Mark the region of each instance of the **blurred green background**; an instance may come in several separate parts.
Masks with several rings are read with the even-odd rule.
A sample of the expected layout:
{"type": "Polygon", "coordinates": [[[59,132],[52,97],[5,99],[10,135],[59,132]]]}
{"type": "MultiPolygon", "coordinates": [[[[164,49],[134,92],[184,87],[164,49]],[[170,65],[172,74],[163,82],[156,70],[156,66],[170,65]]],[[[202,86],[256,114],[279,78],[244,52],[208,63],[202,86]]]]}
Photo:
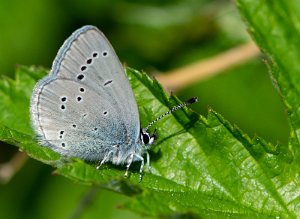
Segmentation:
{"type": "MultiPolygon", "coordinates": [[[[115,49],[121,61],[131,67],[150,73],[156,71],[168,71],[215,55],[249,41],[250,39],[246,31],[246,27],[232,1],[218,0],[199,0],[133,1],[117,0],[113,1],[103,0],[76,0],[70,1],[48,0],[41,1],[29,0],[25,1],[17,0],[0,0],[0,74],[13,77],[15,69],[18,64],[25,65],[36,65],[50,68],[57,51],[67,37],[75,30],[83,25],[89,24],[97,26],[107,37],[115,49]]],[[[283,106],[280,97],[272,85],[267,69],[261,56],[250,60],[245,64],[235,67],[207,80],[198,82],[176,94],[183,100],[198,95],[200,102],[191,106],[194,110],[206,116],[208,105],[213,108],[252,137],[258,135],[275,144],[287,144],[289,128],[283,106]]],[[[82,198],[90,189],[81,185],[77,185],[62,177],[51,175],[52,168],[34,160],[29,159],[18,173],[8,183],[0,185],[0,218],[72,218],[82,198]]],[[[139,218],[142,217],[122,209],[122,203],[129,198],[107,191],[99,190],[91,203],[81,216],[81,218],[113,218],[139,218]]],[[[12,155],[17,149],[12,146],[1,144],[0,153],[0,163],[4,163],[11,159],[12,155]]]]}

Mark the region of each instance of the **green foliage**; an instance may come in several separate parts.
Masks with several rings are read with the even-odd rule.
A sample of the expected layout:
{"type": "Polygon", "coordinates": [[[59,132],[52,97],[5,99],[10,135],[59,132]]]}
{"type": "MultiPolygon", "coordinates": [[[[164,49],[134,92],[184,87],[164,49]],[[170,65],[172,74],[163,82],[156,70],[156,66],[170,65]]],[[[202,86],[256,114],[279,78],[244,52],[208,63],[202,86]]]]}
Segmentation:
{"type": "MultiPolygon", "coordinates": [[[[287,109],[291,126],[290,140],[288,145],[273,145],[258,137],[252,139],[235,126],[232,125],[216,112],[210,109],[206,118],[198,115],[186,109],[178,111],[157,123],[159,138],[155,146],[151,149],[152,171],[145,170],[143,181],[138,183],[138,164],[131,169],[131,174],[129,178],[123,178],[124,168],[107,164],[97,171],[94,164],[88,164],[78,159],[67,161],[52,151],[39,145],[36,141],[30,127],[29,116],[29,100],[32,89],[37,80],[48,73],[42,69],[19,67],[17,71],[15,81],[5,77],[0,82],[0,140],[15,145],[32,157],[56,168],[56,172],[78,183],[105,188],[131,197],[130,201],[123,205],[127,208],[144,215],[156,217],[179,218],[287,218],[296,218],[300,216],[299,201],[300,182],[299,175],[299,137],[300,71],[298,61],[300,57],[300,51],[296,46],[300,45],[299,28],[299,1],[260,1],[238,0],[238,5],[242,14],[246,19],[250,31],[255,40],[267,56],[273,82],[280,93],[287,109]]],[[[138,103],[142,126],[144,126],[179,102],[176,97],[168,97],[157,82],[150,79],[144,74],[128,68],[127,73],[138,103]]]]}
{"type": "MultiPolygon", "coordinates": [[[[59,155],[46,148],[39,146],[30,130],[28,104],[32,88],[37,79],[46,74],[43,70],[31,68],[21,67],[16,72],[16,80],[4,79],[1,83],[1,97],[4,114],[1,118],[1,140],[16,145],[32,157],[57,168],[56,172],[79,183],[103,187],[132,197],[131,201],[124,205],[128,208],[145,215],[171,217],[247,217],[258,218],[272,216],[294,216],[293,212],[287,207],[283,193],[277,186],[287,181],[286,175],[293,171],[296,173],[292,155],[281,146],[273,146],[259,138],[251,139],[237,128],[232,126],[217,113],[210,109],[207,118],[198,115],[185,109],[174,113],[157,124],[159,139],[155,147],[151,152],[152,164],[152,172],[145,170],[143,181],[138,184],[138,168],[133,168],[128,179],[123,177],[124,169],[111,165],[104,165],[101,170],[96,170],[95,165],[86,163],[77,159],[70,161],[62,160],[59,155]],[[10,119],[16,111],[18,116],[18,123],[10,119]],[[12,101],[17,102],[19,106],[11,106],[12,101]]],[[[151,80],[144,74],[131,69],[126,70],[138,103],[142,124],[144,126],[178,102],[177,98],[166,96],[157,82],[151,80]]]]}

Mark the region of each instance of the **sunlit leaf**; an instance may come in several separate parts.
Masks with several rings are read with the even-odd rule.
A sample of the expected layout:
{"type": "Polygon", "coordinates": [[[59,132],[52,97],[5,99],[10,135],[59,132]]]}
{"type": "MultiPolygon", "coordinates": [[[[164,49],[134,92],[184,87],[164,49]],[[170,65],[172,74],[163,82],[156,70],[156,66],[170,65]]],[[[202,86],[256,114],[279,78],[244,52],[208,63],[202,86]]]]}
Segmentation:
{"type": "MultiPolygon", "coordinates": [[[[78,159],[67,160],[49,149],[41,146],[37,143],[30,128],[29,117],[29,100],[33,86],[38,78],[46,74],[44,70],[22,67],[16,72],[16,80],[2,79],[0,94],[2,98],[1,103],[3,112],[0,136],[1,140],[17,146],[33,158],[56,167],[56,172],[76,182],[88,185],[94,185],[121,193],[133,198],[123,206],[144,215],[159,217],[216,217],[221,218],[236,217],[265,218],[279,216],[291,217],[295,216],[295,212],[288,208],[287,203],[289,188],[280,188],[283,182],[289,183],[288,173],[295,173],[295,169],[299,166],[293,163],[294,156],[286,147],[279,145],[274,146],[260,138],[251,139],[246,134],[223,119],[221,115],[210,109],[207,118],[201,116],[187,109],[177,111],[155,124],[159,137],[155,145],[150,151],[152,168],[151,173],[145,168],[143,180],[139,183],[138,164],[132,167],[130,177],[124,178],[124,167],[119,167],[109,164],[105,165],[99,170],[95,169],[96,164],[86,163],[78,159]],[[18,110],[19,123],[12,119],[18,110]],[[12,106],[11,102],[18,102],[19,106],[12,106]],[[18,80],[21,76],[23,80],[18,80]]],[[[127,73],[138,103],[141,121],[143,127],[175,105],[181,102],[175,97],[168,97],[157,82],[152,80],[144,74],[128,68],[127,73]]],[[[297,189],[296,184],[292,189],[297,189]]]]}

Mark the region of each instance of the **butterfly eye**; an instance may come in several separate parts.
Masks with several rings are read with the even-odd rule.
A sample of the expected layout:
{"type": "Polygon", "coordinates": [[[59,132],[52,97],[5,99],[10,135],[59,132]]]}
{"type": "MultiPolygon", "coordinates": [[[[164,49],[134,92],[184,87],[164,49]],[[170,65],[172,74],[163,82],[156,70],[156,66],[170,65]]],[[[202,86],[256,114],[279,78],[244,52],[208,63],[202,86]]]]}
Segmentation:
{"type": "Polygon", "coordinates": [[[150,136],[149,133],[145,132],[142,132],[141,135],[141,139],[143,143],[147,145],[148,144],[150,140],[150,136]]]}

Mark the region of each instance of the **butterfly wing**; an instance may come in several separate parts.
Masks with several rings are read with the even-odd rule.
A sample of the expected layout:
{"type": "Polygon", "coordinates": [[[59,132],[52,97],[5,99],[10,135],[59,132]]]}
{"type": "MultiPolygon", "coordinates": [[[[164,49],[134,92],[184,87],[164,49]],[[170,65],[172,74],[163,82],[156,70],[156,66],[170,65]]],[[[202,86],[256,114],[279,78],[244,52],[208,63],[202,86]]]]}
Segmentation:
{"type": "Polygon", "coordinates": [[[121,145],[124,147],[129,147],[138,141],[140,125],[137,105],[130,85],[122,67],[113,49],[108,41],[105,37],[96,27],[90,26],[84,26],[73,33],[65,42],[59,51],[48,76],[38,82],[34,90],[31,100],[31,116],[32,124],[43,144],[64,155],[86,159],[99,161],[114,147],[121,145]]]}

